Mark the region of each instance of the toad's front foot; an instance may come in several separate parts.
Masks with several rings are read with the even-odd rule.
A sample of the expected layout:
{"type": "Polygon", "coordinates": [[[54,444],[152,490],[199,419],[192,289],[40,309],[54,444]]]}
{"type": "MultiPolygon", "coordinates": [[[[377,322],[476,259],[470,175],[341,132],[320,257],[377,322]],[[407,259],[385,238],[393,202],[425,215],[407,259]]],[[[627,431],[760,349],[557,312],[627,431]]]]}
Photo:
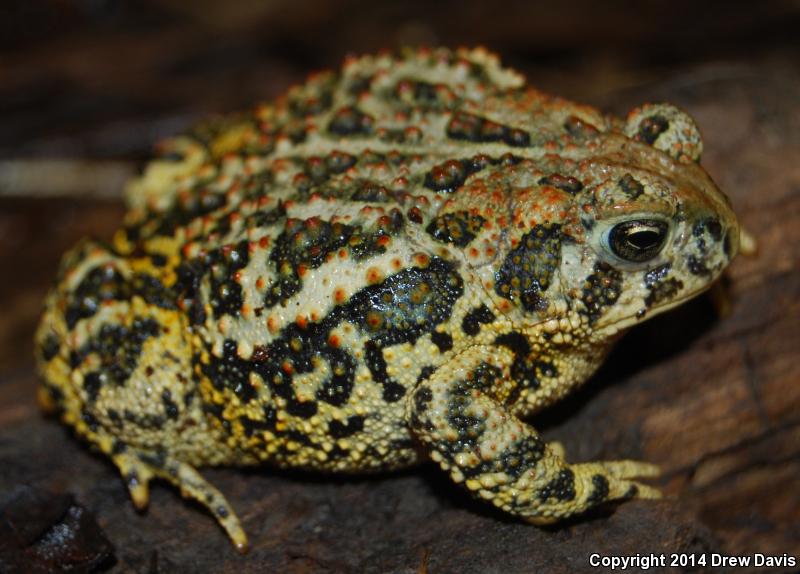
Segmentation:
{"type": "Polygon", "coordinates": [[[493,349],[476,348],[462,355],[421,383],[409,400],[409,421],[415,433],[431,451],[431,457],[459,483],[463,483],[474,496],[489,501],[504,511],[536,524],[546,524],[578,514],[607,501],[635,498],[658,498],[661,494],[653,487],[640,483],[636,479],[656,476],[660,473],[655,465],[627,460],[570,464],[565,461],[562,445],[555,443],[546,444],[532,427],[514,416],[502,402],[509,379],[508,368],[493,349]]]}
{"type": "Polygon", "coordinates": [[[574,485],[574,497],[564,496],[563,504],[557,503],[546,509],[537,509],[536,514],[525,517],[526,521],[538,525],[553,524],[561,519],[591,507],[602,502],[637,498],[642,499],[657,499],[662,497],[660,490],[634,479],[658,477],[660,473],[659,467],[652,464],[630,460],[581,463],[566,465],[560,476],[564,477],[571,474],[574,485]]]}
{"type": "Polygon", "coordinates": [[[248,540],[238,518],[223,495],[209,483],[191,466],[166,456],[162,453],[153,453],[127,448],[125,452],[112,455],[113,460],[126,482],[134,505],[139,509],[144,509],[148,505],[149,497],[148,487],[151,479],[158,478],[168,481],[178,488],[184,497],[194,499],[206,508],[217,520],[239,552],[244,553],[248,551],[248,540]]]}

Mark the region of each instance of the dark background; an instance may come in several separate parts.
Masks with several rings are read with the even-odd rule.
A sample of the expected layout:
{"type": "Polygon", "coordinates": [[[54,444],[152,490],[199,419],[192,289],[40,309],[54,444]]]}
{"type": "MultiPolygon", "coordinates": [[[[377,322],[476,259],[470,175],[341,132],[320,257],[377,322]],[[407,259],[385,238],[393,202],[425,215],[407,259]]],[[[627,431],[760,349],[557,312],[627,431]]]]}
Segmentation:
{"type": "Polygon", "coordinates": [[[800,277],[800,2],[674,1],[664,2],[564,0],[541,2],[414,1],[345,1],[11,0],[0,3],[0,512],[0,567],[51,568],[56,563],[139,572],[223,571],[357,572],[586,572],[589,553],[693,552],[800,554],[800,277]],[[344,56],[409,45],[486,45],[539,88],[619,114],[644,101],[674,101],[696,116],[707,144],[703,162],[760,243],[758,257],[737,259],[727,276],[724,297],[704,297],[640,327],[622,343],[587,387],[536,421],[549,438],[562,439],[572,460],[631,457],[662,464],[666,501],[626,504],[556,528],[541,530],[512,521],[470,500],[431,467],[375,479],[334,479],[261,470],[210,470],[205,473],[239,511],[254,548],[247,557],[237,557],[211,519],[168,488],[154,486],[150,511],[137,515],[110,463],[93,454],[55,422],[41,417],[36,406],[31,339],[43,298],[61,254],[82,235],[109,237],[122,218],[121,183],[141,167],[157,139],[176,133],[209,114],[238,110],[278,95],[312,71],[338,65],[344,56]],[[45,553],[42,545],[58,524],[70,534],[45,553]]]}
{"type": "Polygon", "coordinates": [[[289,84],[303,80],[310,71],[337,66],[344,56],[413,44],[458,46],[482,44],[501,54],[505,63],[524,72],[537,87],[589,103],[611,105],[618,92],[661,83],[678,71],[704,75],[731,75],[737,62],[778,55],[796,64],[800,53],[800,7],[796,1],[714,1],[674,0],[666,2],[567,0],[495,2],[466,1],[282,0],[194,0],[31,0],[3,2],[0,8],[0,115],[0,154],[8,156],[144,157],[155,137],[170,134],[209,113],[240,109],[282,93],[289,84]]]}

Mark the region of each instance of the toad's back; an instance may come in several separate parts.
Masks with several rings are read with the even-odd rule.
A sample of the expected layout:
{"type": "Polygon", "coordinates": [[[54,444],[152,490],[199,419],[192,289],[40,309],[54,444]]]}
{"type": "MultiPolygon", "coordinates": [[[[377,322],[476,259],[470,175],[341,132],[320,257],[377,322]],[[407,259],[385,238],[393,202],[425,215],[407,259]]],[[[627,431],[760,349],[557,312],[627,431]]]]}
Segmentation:
{"type": "MultiPolygon", "coordinates": [[[[542,95],[482,50],[454,52],[439,50],[353,59],[338,73],[317,74],[276,102],[247,115],[216,120],[161,145],[160,156],[129,186],[127,223],[109,246],[84,241],[65,258],[38,335],[43,403],[61,411],[63,419],[112,457],[128,479],[135,502],[145,503],[147,478],[160,475],[207,502],[235,540],[237,524],[222,496],[202,482],[193,465],[269,462],[284,466],[345,471],[396,468],[416,461],[439,423],[422,415],[436,395],[434,381],[451,373],[494,386],[507,413],[522,416],[548,404],[591,375],[620,328],[704,287],[732,257],[738,237],[726,200],[696,163],[702,147],[693,121],[671,106],[646,106],[631,113],[626,124],[587,107],[542,95]],[[618,253],[601,254],[610,234],[603,227],[618,222],[619,214],[647,214],[634,220],[640,237],[618,253]],[[642,228],[651,235],[650,256],[626,255],[641,246],[642,228]],[[698,239],[678,262],[675,247],[693,234],[698,239]]],[[[434,448],[432,457],[450,469],[448,457],[475,450],[471,441],[483,433],[480,412],[449,403],[443,405],[444,433],[457,446],[447,455],[434,448]]],[[[544,457],[544,449],[527,444],[514,463],[544,457]]]]}

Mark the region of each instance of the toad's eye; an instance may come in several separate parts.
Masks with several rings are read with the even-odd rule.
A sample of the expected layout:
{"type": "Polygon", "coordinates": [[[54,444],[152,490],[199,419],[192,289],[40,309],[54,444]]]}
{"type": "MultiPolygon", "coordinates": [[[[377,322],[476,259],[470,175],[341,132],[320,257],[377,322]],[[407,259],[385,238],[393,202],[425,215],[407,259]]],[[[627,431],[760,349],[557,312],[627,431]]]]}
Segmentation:
{"type": "Polygon", "coordinates": [[[653,219],[638,219],[619,223],[612,228],[608,234],[607,242],[610,249],[617,257],[630,262],[642,262],[652,259],[661,251],[667,237],[668,225],[664,221],[653,219]]]}

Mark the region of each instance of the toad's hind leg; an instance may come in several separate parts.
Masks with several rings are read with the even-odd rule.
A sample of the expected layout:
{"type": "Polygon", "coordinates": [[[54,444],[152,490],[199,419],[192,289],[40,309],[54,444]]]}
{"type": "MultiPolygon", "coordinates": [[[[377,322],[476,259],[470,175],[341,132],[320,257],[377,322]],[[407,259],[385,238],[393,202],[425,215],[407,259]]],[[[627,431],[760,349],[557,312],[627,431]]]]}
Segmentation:
{"type": "Polygon", "coordinates": [[[657,490],[634,479],[658,475],[655,465],[631,461],[596,462],[567,464],[558,448],[547,445],[533,428],[513,415],[501,402],[513,385],[508,370],[509,358],[495,348],[477,347],[462,354],[421,383],[409,399],[409,419],[412,430],[430,450],[432,458],[459,483],[464,483],[474,496],[488,500],[503,510],[537,524],[549,523],[581,512],[606,501],[630,498],[656,498],[661,496],[657,490]]]}
{"type": "Polygon", "coordinates": [[[226,532],[238,551],[246,553],[248,546],[247,537],[235,513],[223,495],[200,475],[192,466],[157,453],[151,453],[129,449],[122,453],[112,455],[112,459],[125,480],[135,506],[139,509],[145,509],[149,501],[149,482],[154,478],[166,480],[178,488],[184,497],[196,500],[211,513],[226,532]]]}
{"type": "Polygon", "coordinates": [[[43,379],[39,395],[44,407],[56,413],[82,437],[112,459],[127,482],[135,505],[141,508],[147,506],[149,481],[154,478],[166,480],[179,488],[181,493],[208,508],[240,550],[246,549],[246,537],[236,517],[224,497],[198,474],[194,467],[240,462],[236,452],[227,446],[223,432],[210,424],[201,398],[193,362],[196,348],[186,314],[181,311],[169,288],[170,274],[160,267],[150,265],[146,256],[136,260],[119,257],[101,245],[85,242],[66,258],[61,279],[47,300],[45,313],[37,334],[39,367],[43,379]]]}

